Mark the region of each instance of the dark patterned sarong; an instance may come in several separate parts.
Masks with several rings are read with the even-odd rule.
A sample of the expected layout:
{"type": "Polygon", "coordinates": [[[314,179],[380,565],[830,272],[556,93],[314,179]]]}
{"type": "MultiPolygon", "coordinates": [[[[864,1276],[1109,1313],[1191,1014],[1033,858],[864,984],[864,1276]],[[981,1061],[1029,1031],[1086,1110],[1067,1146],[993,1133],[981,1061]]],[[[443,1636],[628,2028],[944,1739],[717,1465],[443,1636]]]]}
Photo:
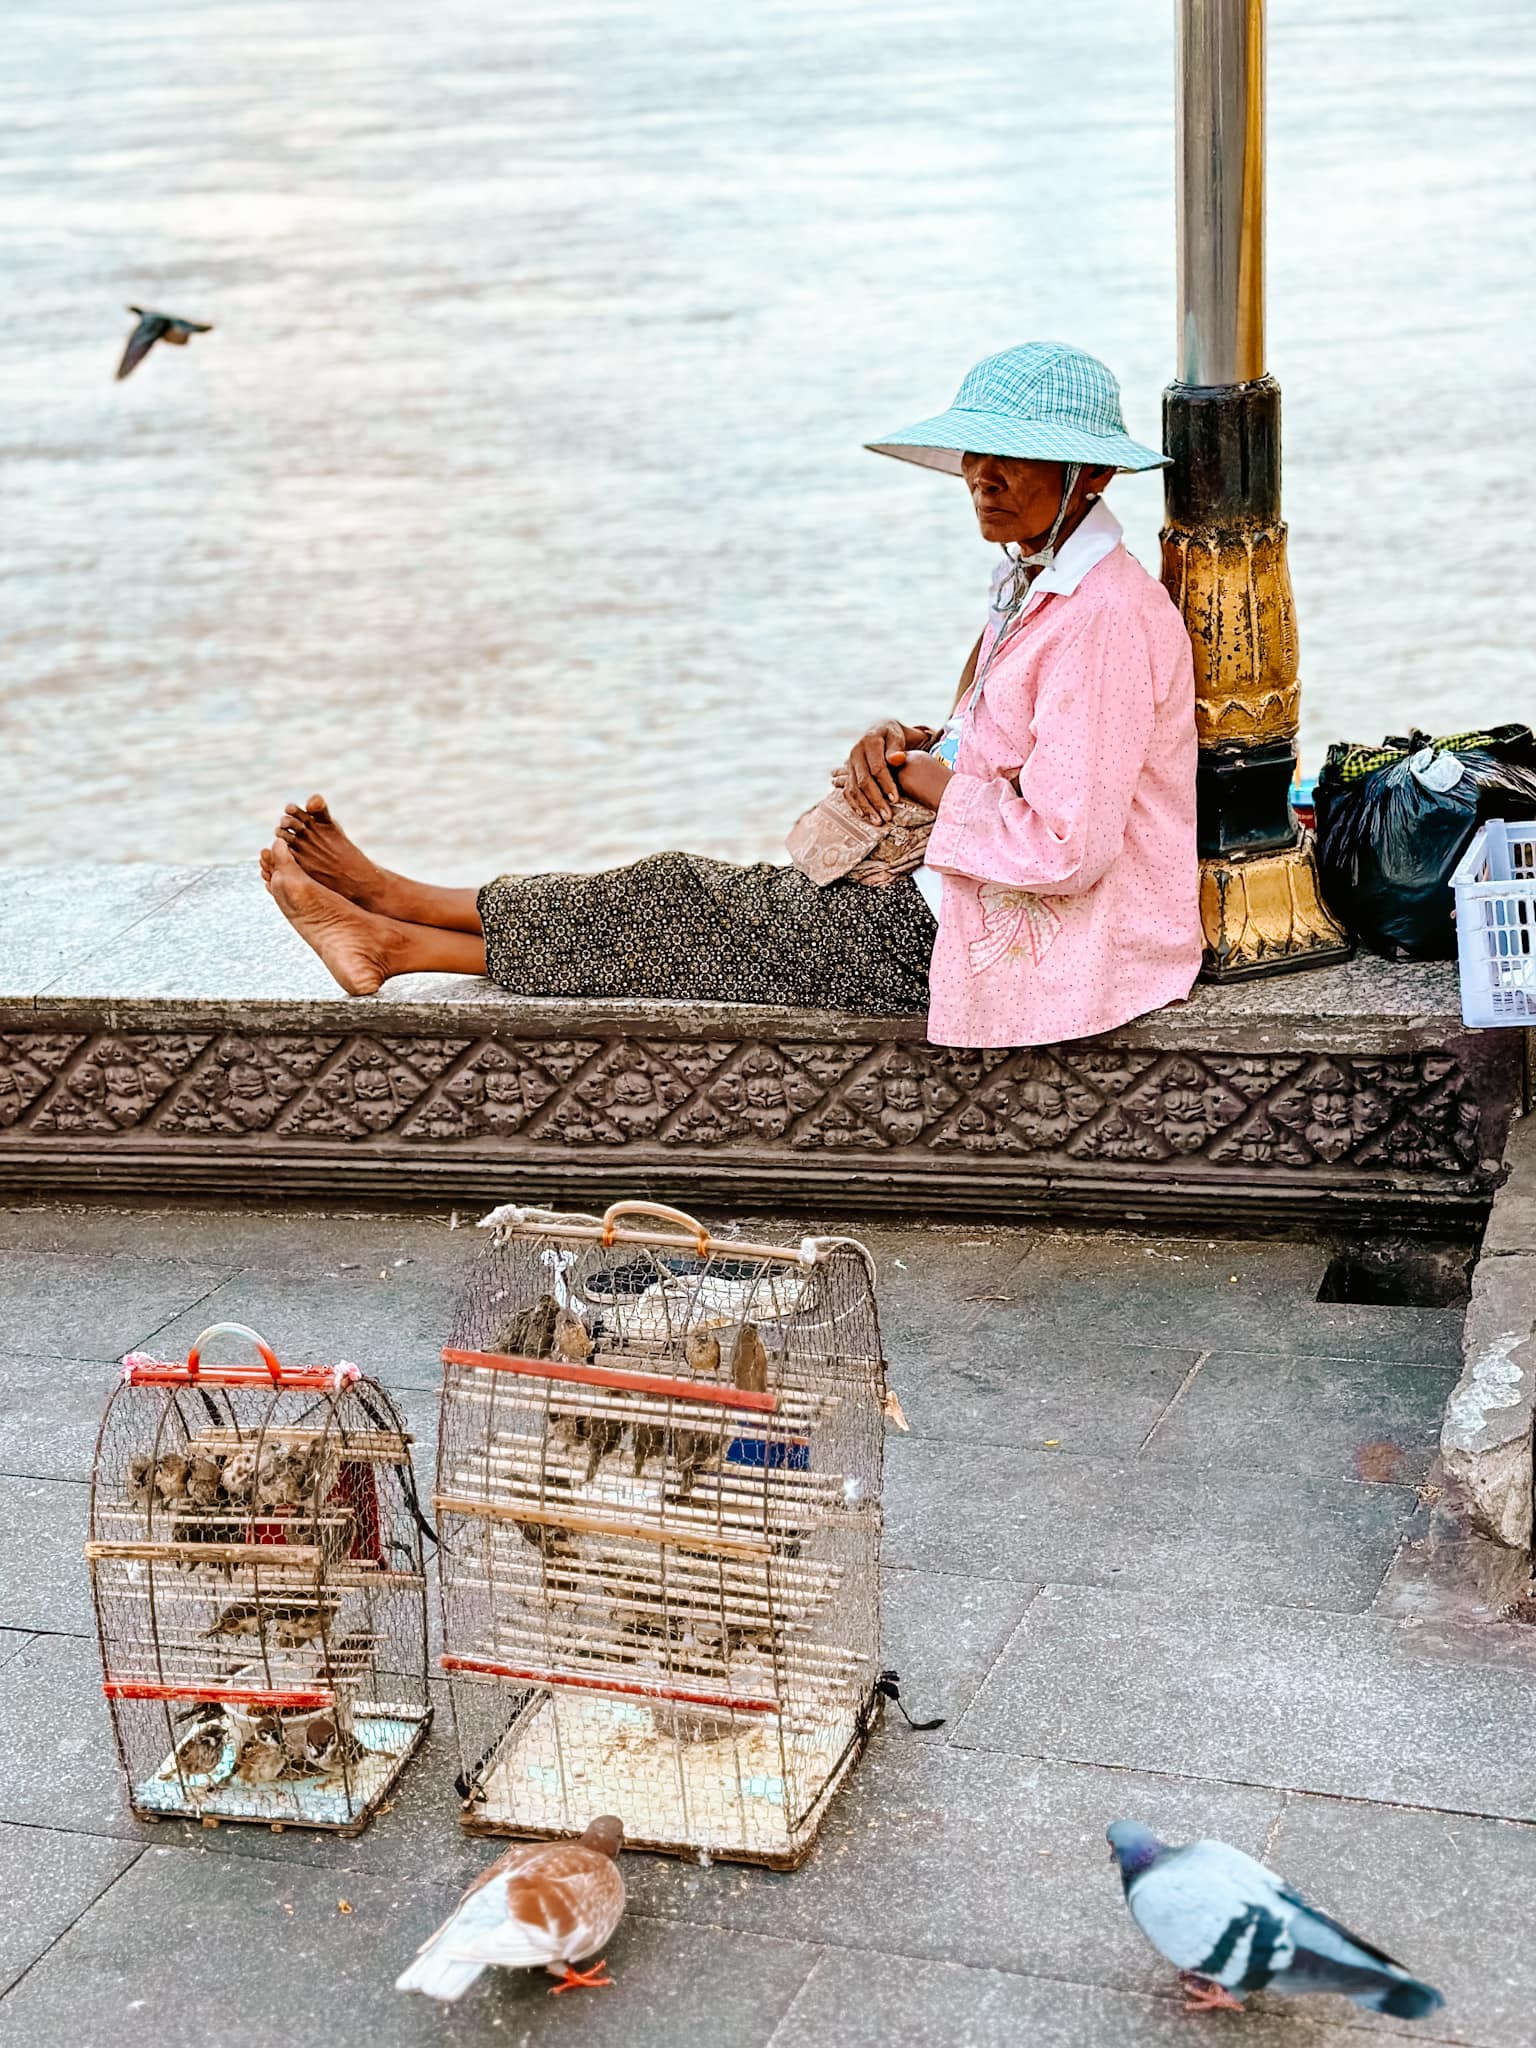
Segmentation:
{"type": "Polygon", "coordinates": [[[796,868],[763,864],[744,866],[670,851],[602,873],[503,876],[482,887],[477,898],[491,979],[512,993],[539,997],[632,998],[808,1007],[873,1015],[926,1011],[935,920],[910,876],[881,889],[840,880],[820,888],[796,868]]]}

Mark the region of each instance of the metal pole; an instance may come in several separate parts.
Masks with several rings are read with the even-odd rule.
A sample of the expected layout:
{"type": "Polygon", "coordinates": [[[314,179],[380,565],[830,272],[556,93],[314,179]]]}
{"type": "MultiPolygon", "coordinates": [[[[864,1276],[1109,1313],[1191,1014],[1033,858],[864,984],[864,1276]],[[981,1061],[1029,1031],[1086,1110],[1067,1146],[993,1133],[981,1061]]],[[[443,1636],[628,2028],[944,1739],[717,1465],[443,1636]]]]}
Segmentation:
{"type": "Polygon", "coordinates": [[[1265,371],[1264,299],[1265,25],[1263,0],[1177,0],[1178,381],[1186,386],[1217,387],[1256,381],[1265,371]]]}
{"type": "Polygon", "coordinates": [[[1166,524],[1163,533],[1163,580],[1186,622],[1194,655],[1199,761],[1197,807],[1207,979],[1229,980],[1340,960],[1351,950],[1346,935],[1321,900],[1311,846],[1300,832],[1289,801],[1299,709],[1298,642],[1280,499],[1280,392],[1264,366],[1265,0],[1177,0],[1178,380],[1164,394],[1166,524]]]}

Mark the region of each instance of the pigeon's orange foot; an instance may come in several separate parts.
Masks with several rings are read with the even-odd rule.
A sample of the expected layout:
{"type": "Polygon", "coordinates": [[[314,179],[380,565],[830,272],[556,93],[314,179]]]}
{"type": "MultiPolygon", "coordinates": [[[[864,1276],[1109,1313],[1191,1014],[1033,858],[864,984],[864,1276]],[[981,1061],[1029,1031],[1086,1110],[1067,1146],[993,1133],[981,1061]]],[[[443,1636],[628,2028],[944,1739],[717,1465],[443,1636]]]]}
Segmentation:
{"type": "Polygon", "coordinates": [[[604,1973],[605,1962],[600,1960],[584,1970],[577,1971],[567,1962],[565,1977],[551,1988],[550,1995],[558,1995],[573,1988],[594,1988],[611,1987],[614,1981],[604,1973]]]}
{"type": "Polygon", "coordinates": [[[1186,1997],[1185,2014],[1195,2014],[1222,2010],[1244,2012],[1244,2004],[1219,1984],[1191,1973],[1185,1973],[1182,1979],[1186,1997]]]}

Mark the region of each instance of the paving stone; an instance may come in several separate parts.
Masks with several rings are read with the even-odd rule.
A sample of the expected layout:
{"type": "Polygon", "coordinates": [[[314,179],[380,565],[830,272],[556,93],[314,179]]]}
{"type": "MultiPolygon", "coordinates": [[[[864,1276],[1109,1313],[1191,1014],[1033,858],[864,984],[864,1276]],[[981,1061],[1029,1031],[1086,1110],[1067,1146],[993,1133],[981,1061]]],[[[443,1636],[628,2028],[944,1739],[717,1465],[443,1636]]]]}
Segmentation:
{"type": "Polygon", "coordinates": [[[48,1829],[0,1825],[0,1896],[6,1900],[6,1912],[0,1919],[0,1995],[68,1928],[131,1863],[138,1852],[133,1844],[48,1829]]]}
{"type": "Polygon", "coordinates": [[[1026,1320],[1021,1342],[1038,1346],[1087,1330],[1119,1344],[1279,1351],[1338,1356],[1396,1358],[1406,1363],[1458,1366],[1461,1312],[1318,1302],[1315,1298],[1330,1256],[1326,1245],[1283,1240],[1261,1243],[1233,1240],[1113,1240],[1088,1234],[1040,1236],[1007,1279],[1008,1311],[1026,1320]]]}
{"type": "Polygon", "coordinates": [[[1456,1378],[1451,1370],[1381,1361],[1231,1352],[1210,1356],[1153,1433],[1142,1456],[1148,1460],[1404,1484],[1421,1480],[1435,1453],[1444,1406],[1456,1378]]]}
{"type": "Polygon", "coordinates": [[[1117,1344],[1090,1333],[1054,1329],[1041,1341],[1028,1317],[979,1302],[970,1316],[930,1299],[906,1318],[886,1318],[891,1376],[915,1434],[951,1440],[1039,1447],[1050,1440],[1071,1451],[1135,1452],[1155,1425],[1202,1352],[1193,1346],[1163,1350],[1117,1344]]]}
{"type": "Polygon", "coordinates": [[[116,1368],[101,1362],[2,1353],[0,1357],[0,1473],[78,1480],[88,1480],[101,1416],[117,1377],[116,1368]]]}
{"type": "Polygon", "coordinates": [[[458,1288],[453,1277],[417,1264],[370,1263],[354,1271],[337,1270],[334,1278],[317,1262],[317,1271],[309,1278],[252,1269],[234,1276],[200,1302],[195,1311],[180,1316],[156,1333],[155,1348],[169,1356],[183,1356],[203,1328],[222,1320],[241,1322],[260,1331],[285,1362],[352,1360],[387,1386],[437,1390],[441,1375],[441,1349],[449,1333],[458,1288]]]}
{"type": "MultiPolygon", "coordinates": [[[[1035,1590],[1033,1586],[914,1571],[888,1570],[882,1573],[882,1661],[900,1675],[903,1705],[916,1721],[943,1715],[951,1727],[963,1713],[1026,1610],[1035,1590]]],[[[905,1726],[895,1705],[887,1705],[887,1720],[893,1733],[905,1726]]]]}
{"type": "Polygon", "coordinates": [[[1237,1470],[1203,1470],[1007,1447],[959,1446],[911,1437],[888,1441],[885,1559],[889,1565],[1024,1580],[1053,1579],[1246,1595],[1357,1612],[1371,1603],[1416,1507],[1411,1490],[1237,1470]]]}
{"type": "Polygon", "coordinates": [[[7,1663],[33,1640],[33,1633],[29,1630],[0,1627],[0,1667],[7,1663]]]}
{"type": "Polygon", "coordinates": [[[83,1634],[94,1627],[86,1565],[82,1554],[88,1531],[88,1488],[83,1482],[0,1476],[0,1598],[6,1625],[83,1634]]]}
{"type": "MultiPolygon", "coordinates": [[[[1448,2003],[1429,2028],[1438,2038],[1499,2048],[1529,2048],[1536,2005],[1536,1959],[1525,1902],[1536,1896],[1536,1826],[1345,1801],[1295,1797],[1289,1800],[1267,1859],[1304,1893],[1441,1990],[1448,2003]]],[[[1424,2025],[1361,2014],[1359,2025],[1418,2038],[1424,2025]]]]}
{"type": "MultiPolygon", "coordinates": [[[[887,1956],[873,1958],[835,1949],[820,1958],[774,2040],[774,2048],[985,2048],[1185,2048],[1197,2037],[1175,1996],[1136,1996],[1077,1983],[887,1956]]],[[[1349,2024],[1300,2024],[1289,2015],[1253,2013],[1241,2020],[1241,2048],[1359,2048],[1364,2037],[1349,2024]]],[[[1352,2014],[1354,2009],[1334,2000],[1318,2000],[1315,2007],[1352,2014]]]]}
{"type": "Polygon", "coordinates": [[[217,1288],[228,1270],[222,1265],[140,1258],[131,1252],[105,1249],[95,1256],[8,1250],[0,1253],[0,1299],[5,1305],[6,1347],[18,1353],[113,1362],[217,1288]]]}
{"type": "Polygon", "coordinates": [[[1375,1617],[1350,1617],[1162,1594],[1048,1586],[1032,1607],[954,1736],[957,1743],[1033,1757],[1065,1757],[1130,1770],[1151,1770],[1536,1821],[1536,1752],[1508,1732],[1536,1723],[1536,1654],[1516,1631],[1504,1630],[1486,1652],[1467,1639],[1375,1617]]]}
{"type": "Polygon", "coordinates": [[[0,1208],[0,1239],[9,1249],[60,1252],[79,1257],[117,1255],[126,1243],[137,1257],[218,1265],[230,1272],[251,1267],[303,1276],[380,1267],[399,1256],[433,1260],[440,1254],[450,1264],[485,1240],[472,1227],[489,1205],[458,1206],[459,1227],[451,1230],[452,1205],[400,1212],[253,1203],[162,1202],[145,1204],[28,1200],[0,1208]]]}
{"type": "Polygon", "coordinates": [[[107,1706],[102,1696],[99,1651],[94,1637],[37,1634],[0,1669],[0,1724],[5,1730],[6,1768],[0,1772],[0,1821],[129,1839],[154,1840],[154,1828],[133,1822],[116,1753],[107,1706]]]}
{"type": "Polygon", "coordinates": [[[1176,1838],[1214,1829],[1255,1854],[1280,1808],[1279,1794],[1250,1788],[1204,1785],[962,1751],[886,1726],[830,1810],[814,1855],[798,1873],[783,1874],[721,1863],[709,1868],[637,1858],[630,1891],[644,1911],[828,1943],[997,1968],[1066,1975],[1138,1990],[1167,1982],[1167,1975],[1130,1922],[1103,1836],[1111,1819],[1133,1815],[1176,1838]]]}
{"type": "Polygon", "coordinates": [[[44,1956],[0,2008],[0,2040],[42,2048],[79,2048],[109,2041],[117,2048],[267,2048],[275,2041],[368,2042],[372,2048],[410,2048],[419,2043],[484,2043],[497,2031],[510,2042],[632,2046],[641,2027],[650,2039],[710,2042],[721,2048],[758,2048],[767,2042],[809,1971],[814,1952],[803,1944],[628,1916],[606,1953],[618,1990],[552,1999],[545,1974],[491,1971],[454,2007],[395,1992],[392,1979],[456,1900],[452,1887],[421,1884],[401,1869],[377,1875],[206,1857],[156,1845],[44,1956]]]}
{"type": "Polygon", "coordinates": [[[34,996],[55,983],[72,967],[120,939],[158,907],[173,902],[204,870],[148,863],[111,866],[83,863],[59,866],[0,867],[0,928],[6,935],[0,978],[0,997],[34,996]]]}

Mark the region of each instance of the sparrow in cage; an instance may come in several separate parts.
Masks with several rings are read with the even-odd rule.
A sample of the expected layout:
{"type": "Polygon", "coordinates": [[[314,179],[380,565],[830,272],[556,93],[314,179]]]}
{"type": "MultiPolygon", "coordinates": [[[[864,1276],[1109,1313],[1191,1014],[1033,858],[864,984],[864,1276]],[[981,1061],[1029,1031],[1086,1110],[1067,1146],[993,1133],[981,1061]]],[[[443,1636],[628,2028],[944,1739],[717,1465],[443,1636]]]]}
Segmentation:
{"type": "Polygon", "coordinates": [[[553,1296],[547,1293],[539,1296],[535,1302],[512,1315],[500,1326],[487,1348],[494,1352],[516,1357],[542,1358],[550,1355],[554,1345],[555,1329],[559,1306],[553,1296]]]}
{"type": "Polygon", "coordinates": [[[127,1478],[127,1496],[132,1505],[143,1507],[148,1505],[153,1486],[154,1460],[147,1453],[133,1456],[129,1463],[127,1478]]]}
{"type": "Polygon", "coordinates": [[[664,1454],[667,1434],[665,1426],[638,1422],[633,1427],[632,1443],[633,1453],[632,1473],[637,1480],[643,1476],[645,1466],[650,1460],[664,1454]]]}
{"type": "Polygon", "coordinates": [[[190,1462],[182,1453],[170,1452],[161,1455],[155,1463],[154,1474],[155,1491],[165,1503],[175,1503],[186,1496],[190,1462]]]}
{"type": "Polygon", "coordinates": [[[186,1486],[186,1496],[193,1505],[208,1510],[217,1506],[222,1484],[222,1466],[219,1460],[206,1452],[194,1452],[190,1460],[186,1486]]]}
{"type": "Polygon", "coordinates": [[[701,1431],[676,1429],[671,1432],[671,1453],[677,1479],[678,1497],[685,1499],[690,1496],[697,1476],[719,1451],[719,1440],[715,1435],[701,1431]]]}
{"type": "Polygon", "coordinates": [[[718,1337],[712,1331],[690,1330],[684,1337],[684,1358],[691,1372],[697,1377],[712,1377],[718,1373],[721,1359],[721,1349],[718,1337]]]}
{"type": "Polygon", "coordinates": [[[623,1845],[623,1824],[616,1816],[604,1816],[592,1821],[578,1841],[518,1844],[492,1864],[468,1890],[447,1922],[431,1936],[396,1982],[397,1990],[416,1990],[448,2003],[461,1997],[488,1966],[546,1969],[560,1980],[551,1989],[555,1994],[580,1986],[609,1986],[601,1960],[581,1971],[573,1966],[583,1958],[598,1955],[618,1929],[625,1906],[625,1886],[616,1862],[623,1845]]]}
{"type": "Polygon", "coordinates": [[[593,1338],[582,1319],[568,1308],[562,1307],[557,1310],[553,1334],[554,1354],[570,1363],[590,1363],[595,1348],[593,1338]]]}
{"type": "Polygon", "coordinates": [[[224,1462],[222,1477],[223,1490],[231,1504],[239,1505],[248,1498],[257,1472],[257,1455],[253,1449],[242,1449],[228,1455],[224,1462]]]}
{"type": "Polygon", "coordinates": [[[513,1523],[525,1542],[546,1558],[569,1556],[574,1552],[575,1543],[567,1531],[550,1525],[520,1521],[513,1523]]]}
{"type": "Polygon", "coordinates": [[[768,1385],[768,1356],[755,1323],[746,1320],[741,1325],[732,1349],[731,1368],[732,1382],[738,1390],[765,1393],[768,1385]]]}
{"type": "Polygon", "coordinates": [[[603,1460],[621,1445],[626,1425],[615,1418],[598,1417],[591,1419],[587,1433],[588,1455],[583,1484],[591,1485],[603,1460]]]}

